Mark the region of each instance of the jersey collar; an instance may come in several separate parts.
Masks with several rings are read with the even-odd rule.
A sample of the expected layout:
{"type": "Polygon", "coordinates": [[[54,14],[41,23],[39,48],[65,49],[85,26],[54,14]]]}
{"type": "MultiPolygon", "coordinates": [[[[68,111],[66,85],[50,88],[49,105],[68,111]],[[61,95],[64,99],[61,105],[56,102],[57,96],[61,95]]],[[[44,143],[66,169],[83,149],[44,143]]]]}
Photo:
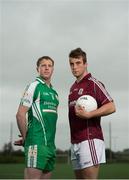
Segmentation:
{"type": "Polygon", "coordinates": [[[81,80],[85,79],[89,79],[91,77],[91,73],[89,73],[81,80]]]}
{"type": "Polygon", "coordinates": [[[36,80],[41,83],[44,84],[45,84],[44,80],[39,76],[40,77],[36,77],[36,80]]]}
{"type": "MultiPolygon", "coordinates": [[[[38,76],[40,77],[36,77],[36,80],[41,83],[44,84],[46,84],[47,85],[45,81],[44,81],[42,77],[38,76]]],[[[51,83],[50,86],[51,87],[52,87],[51,83]]]]}
{"type": "Polygon", "coordinates": [[[86,80],[90,78],[91,77],[91,73],[88,73],[87,75],[83,77],[84,78],[79,81],[80,82],[75,81],[77,84],[83,81],[84,80],[86,80]]]}

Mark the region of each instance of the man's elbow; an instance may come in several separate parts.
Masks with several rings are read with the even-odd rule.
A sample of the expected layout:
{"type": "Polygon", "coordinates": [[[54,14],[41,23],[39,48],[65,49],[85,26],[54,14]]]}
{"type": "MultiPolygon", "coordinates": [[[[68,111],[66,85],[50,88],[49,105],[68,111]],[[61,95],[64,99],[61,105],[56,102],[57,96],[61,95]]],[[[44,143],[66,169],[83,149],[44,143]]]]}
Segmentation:
{"type": "Polygon", "coordinates": [[[111,113],[115,113],[116,112],[116,108],[114,102],[112,102],[112,104],[111,113]]]}

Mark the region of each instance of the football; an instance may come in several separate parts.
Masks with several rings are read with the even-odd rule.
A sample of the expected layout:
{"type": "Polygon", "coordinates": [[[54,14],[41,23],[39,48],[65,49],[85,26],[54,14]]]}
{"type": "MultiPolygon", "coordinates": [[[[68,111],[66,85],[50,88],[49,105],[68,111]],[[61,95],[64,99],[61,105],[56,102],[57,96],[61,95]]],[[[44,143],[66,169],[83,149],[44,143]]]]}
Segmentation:
{"type": "Polygon", "coordinates": [[[97,109],[97,103],[94,97],[93,97],[89,95],[84,95],[80,97],[79,97],[77,101],[76,102],[76,106],[80,106],[84,107],[87,112],[89,112],[97,109]]]}

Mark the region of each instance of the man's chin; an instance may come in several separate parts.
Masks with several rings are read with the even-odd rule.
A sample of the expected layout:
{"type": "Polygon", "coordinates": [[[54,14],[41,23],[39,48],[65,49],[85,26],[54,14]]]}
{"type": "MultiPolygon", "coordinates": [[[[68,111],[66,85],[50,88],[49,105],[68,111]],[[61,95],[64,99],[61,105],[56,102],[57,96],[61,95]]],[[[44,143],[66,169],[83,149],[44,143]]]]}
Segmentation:
{"type": "Polygon", "coordinates": [[[73,74],[76,78],[81,77],[77,74],[79,73],[73,73],[73,74]]]}

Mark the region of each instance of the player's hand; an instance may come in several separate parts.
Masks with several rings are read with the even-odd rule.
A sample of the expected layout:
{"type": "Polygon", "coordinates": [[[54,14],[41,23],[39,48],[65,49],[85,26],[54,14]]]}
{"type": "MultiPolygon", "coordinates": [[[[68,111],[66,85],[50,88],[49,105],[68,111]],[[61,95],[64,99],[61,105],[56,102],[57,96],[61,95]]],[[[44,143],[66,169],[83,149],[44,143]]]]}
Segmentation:
{"type": "Polygon", "coordinates": [[[92,113],[86,111],[84,107],[80,106],[75,106],[75,112],[76,116],[81,117],[79,118],[87,119],[91,118],[90,114],[92,113]]]}
{"type": "Polygon", "coordinates": [[[19,146],[23,146],[23,139],[19,139],[19,140],[14,141],[14,145],[19,146]]]}
{"type": "Polygon", "coordinates": [[[20,137],[21,137],[21,138],[15,141],[14,140],[14,145],[19,146],[23,146],[24,145],[24,141],[21,135],[17,135],[20,137]]]}

